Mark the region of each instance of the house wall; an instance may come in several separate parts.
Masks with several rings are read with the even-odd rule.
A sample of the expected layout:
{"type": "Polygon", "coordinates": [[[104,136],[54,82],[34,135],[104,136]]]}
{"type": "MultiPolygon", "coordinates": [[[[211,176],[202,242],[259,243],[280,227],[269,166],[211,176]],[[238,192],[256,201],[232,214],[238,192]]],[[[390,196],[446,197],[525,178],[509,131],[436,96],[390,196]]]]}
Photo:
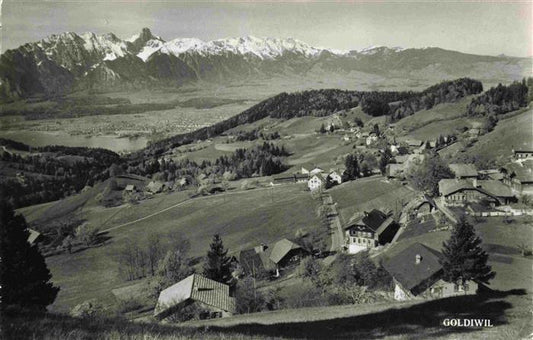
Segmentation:
{"type": "Polygon", "coordinates": [[[311,191],[316,190],[322,187],[322,181],[315,177],[313,178],[311,178],[308,182],[308,186],[311,191]]]}
{"type": "Polygon", "coordinates": [[[345,240],[348,247],[348,254],[354,254],[364,250],[372,249],[377,246],[377,242],[374,237],[374,233],[370,232],[361,231],[347,230],[345,234],[345,240]]]}
{"type": "Polygon", "coordinates": [[[462,190],[449,195],[445,197],[446,205],[455,206],[462,206],[466,203],[478,202],[485,198],[495,201],[492,197],[484,194],[476,190],[462,190]]]}
{"type": "Polygon", "coordinates": [[[398,301],[404,301],[409,300],[414,298],[412,294],[402,288],[400,284],[394,280],[395,287],[394,292],[394,299],[398,301]]]}
{"type": "Polygon", "coordinates": [[[464,288],[460,285],[456,285],[453,283],[446,282],[442,280],[439,280],[422,293],[421,296],[428,299],[443,298],[454,296],[465,295],[471,295],[476,294],[478,288],[478,284],[473,281],[469,281],[466,283],[464,288]]]}

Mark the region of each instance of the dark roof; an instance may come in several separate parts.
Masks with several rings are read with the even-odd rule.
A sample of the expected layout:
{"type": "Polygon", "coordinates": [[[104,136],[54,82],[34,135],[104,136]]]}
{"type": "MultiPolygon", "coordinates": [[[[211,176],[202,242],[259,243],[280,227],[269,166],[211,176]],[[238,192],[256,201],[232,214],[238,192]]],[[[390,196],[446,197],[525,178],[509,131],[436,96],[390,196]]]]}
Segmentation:
{"type": "Polygon", "coordinates": [[[437,251],[424,245],[419,243],[415,243],[405,249],[394,257],[384,263],[384,267],[404,289],[411,291],[415,288],[429,279],[433,279],[438,280],[435,276],[442,268],[439,259],[442,255],[437,251]],[[416,255],[421,255],[421,260],[419,264],[415,263],[416,255]]]}
{"type": "Polygon", "coordinates": [[[282,239],[278,241],[277,241],[272,248],[272,251],[270,255],[270,260],[276,264],[280,262],[291,250],[296,249],[303,249],[301,246],[287,239],[282,239]]]}
{"type": "Polygon", "coordinates": [[[459,191],[466,190],[475,190],[484,194],[491,197],[495,198],[495,196],[489,192],[483,189],[478,187],[474,187],[471,181],[467,180],[449,179],[441,179],[438,184],[439,186],[439,193],[444,196],[447,196],[459,191]]]}
{"type": "Polygon", "coordinates": [[[234,312],[235,308],[235,303],[234,298],[230,297],[229,292],[229,286],[225,284],[212,280],[197,274],[193,274],[188,277],[164,290],[160,293],[157,304],[154,311],[154,315],[159,318],[163,318],[171,314],[174,309],[183,302],[190,299],[201,302],[214,307],[225,311],[234,312]]]}
{"type": "Polygon", "coordinates": [[[533,160],[526,160],[522,162],[515,162],[509,163],[503,167],[508,173],[516,178],[522,183],[528,183],[533,182],[533,160]]]}
{"type": "Polygon", "coordinates": [[[255,249],[248,249],[240,252],[239,255],[239,262],[246,274],[259,273],[265,271],[265,267],[262,259],[259,253],[257,253],[255,249]]]}
{"type": "Polygon", "coordinates": [[[358,230],[370,230],[380,235],[388,226],[394,222],[394,219],[386,214],[374,208],[371,212],[365,212],[365,215],[355,219],[350,222],[344,229],[350,229],[355,227],[358,230]]]}
{"type": "Polygon", "coordinates": [[[377,231],[378,228],[387,220],[388,216],[384,213],[379,210],[375,209],[374,209],[368,213],[365,212],[365,216],[362,218],[362,222],[374,230],[377,231]]]}
{"type": "Polygon", "coordinates": [[[500,197],[514,197],[514,194],[512,192],[511,188],[510,188],[501,182],[496,180],[479,180],[478,183],[481,187],[481,188],[495,196],[500,197]]]}
{"type": "Polygon", "coordinates": [[[472,164],[456,163],[454,164],[449,164],[449,168],[453,171],[456,177],[477,177],[478,173],[476,167],[472,164]]]}

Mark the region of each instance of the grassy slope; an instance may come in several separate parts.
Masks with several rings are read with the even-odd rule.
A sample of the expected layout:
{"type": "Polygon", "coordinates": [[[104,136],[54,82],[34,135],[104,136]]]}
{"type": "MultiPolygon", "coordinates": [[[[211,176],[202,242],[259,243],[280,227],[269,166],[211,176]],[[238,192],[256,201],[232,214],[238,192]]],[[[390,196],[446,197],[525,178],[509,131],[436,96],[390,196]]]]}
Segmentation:
{"type": "Polygon", "coordinates": [[[473,96],[468,96],[455,103],[440,104],[428,110],[422,110],[397,122],[396,127],[397,132],[404,129],[408,132],[409,137],[425,140],[436,138],[440,134],[446,134],[454,132],[457,127],[464,126],[470,126],[467,120],[461,117],[466,113],[466,107],[470,102],[473,96]]]}
{"type": "MultiPolygon", "coordinates": [[[[309,230],[320,227],[320,223],[315,214],[315,204],[308,192],[303,191],[303,185],[291,185],[291,186],[252,190],[233,194],[213,196],[191,200],[178,207],[139,222],[110,231],[106,236],[110,238],[105,245],[86,249],[71,255],[64,254],[47,258],[47,262],[52,272],[54,282],[62,288],[53,310],[66,310],[79,303],[94,297],[110,303],[110,290],[130,283],[119,280],[117,273],[118,268],[117,261],[118,252],[128,240],[144,242],[148,233],[164,234],[174,231],[180,232],[191,241],[190,257],[204,256],[213,233],[221,233],[227,248],[234,251],[254,246],[262,242],[269,243],[284,237],[293,237],[298,228],[309,230]]],[[[105,209],[101,208],[86,212],[85,216],[91,224],[98,226],[103,216],[112,216],[106,223],[105,228],[127,222],[170,206],[169,202],[179,202],[187,197],[185,193],[164,194],[131,207],[105,209]]]]}
{"type": "Polygon", "coordinates": [[[341,216],[344,221],[348,222],[355,212],[369,211],[375,208],[383,211],[401,209],[402,204],[406,204],[409,200],[415,196],[414,192],[396,182],[390,182],[386,181],[381,177],[372,177],[344,183],[339,186],[332,188],[330,192],[341,216]]]}
{"type": "Polygon", "coordinates": [[[533,147],[533,110],[529,109],[522,112],[513,113],[509,118],[501,119],[495,129],[491,132],[485,135],[481,136],[473,147],[467,149],[467,153],[473,155],[483,155],[495,159],[501,159],[511,155],[513,148],[518,148],[522,147],[529,148],[533,147]]]}

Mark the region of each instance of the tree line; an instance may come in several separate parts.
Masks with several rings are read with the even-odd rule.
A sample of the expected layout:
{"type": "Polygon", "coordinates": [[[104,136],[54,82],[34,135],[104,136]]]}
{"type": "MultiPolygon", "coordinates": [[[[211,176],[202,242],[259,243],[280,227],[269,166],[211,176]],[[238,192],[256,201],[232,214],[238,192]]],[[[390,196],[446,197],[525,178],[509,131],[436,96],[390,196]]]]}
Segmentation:
{"type": "Polygon", "coordinates": [[[467,115],[472,116],[484,116],[504,114],[527,106],[532,97],[533,87],[533,78],[524,79],[520,82],[514,82],[507,86],[502,85],[501,83],[497,86],[490,89],[481,95],[475,98],[473,98],[466,111],[467,115]]]}

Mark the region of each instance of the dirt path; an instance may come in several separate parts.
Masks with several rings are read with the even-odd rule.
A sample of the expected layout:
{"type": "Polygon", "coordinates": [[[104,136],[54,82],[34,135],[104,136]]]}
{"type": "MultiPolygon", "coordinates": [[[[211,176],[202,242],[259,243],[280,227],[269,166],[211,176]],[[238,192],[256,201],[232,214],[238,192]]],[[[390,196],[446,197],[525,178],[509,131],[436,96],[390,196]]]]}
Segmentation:
{"type": "MultiPolygon", "coordinates": [[[[176,208],[191,202],[201,200],[205,200],[210,198],[217,197],[235,195],[246,193],[248,191],[236,191],[238,192],[233,192],[218,194],[215,196],[204,196],[192,199],[188,199],[153,213],[137,219],[118,225],[103,230],[99,233],[104,233],[112,231],[121,228],[143,221],[158,215],[165,212],[176,208]]],[[[271,187],[264,187],[262,188],[257,188],[252,190],[258,191],[262,191],[272,189],[271,187]]]]}

